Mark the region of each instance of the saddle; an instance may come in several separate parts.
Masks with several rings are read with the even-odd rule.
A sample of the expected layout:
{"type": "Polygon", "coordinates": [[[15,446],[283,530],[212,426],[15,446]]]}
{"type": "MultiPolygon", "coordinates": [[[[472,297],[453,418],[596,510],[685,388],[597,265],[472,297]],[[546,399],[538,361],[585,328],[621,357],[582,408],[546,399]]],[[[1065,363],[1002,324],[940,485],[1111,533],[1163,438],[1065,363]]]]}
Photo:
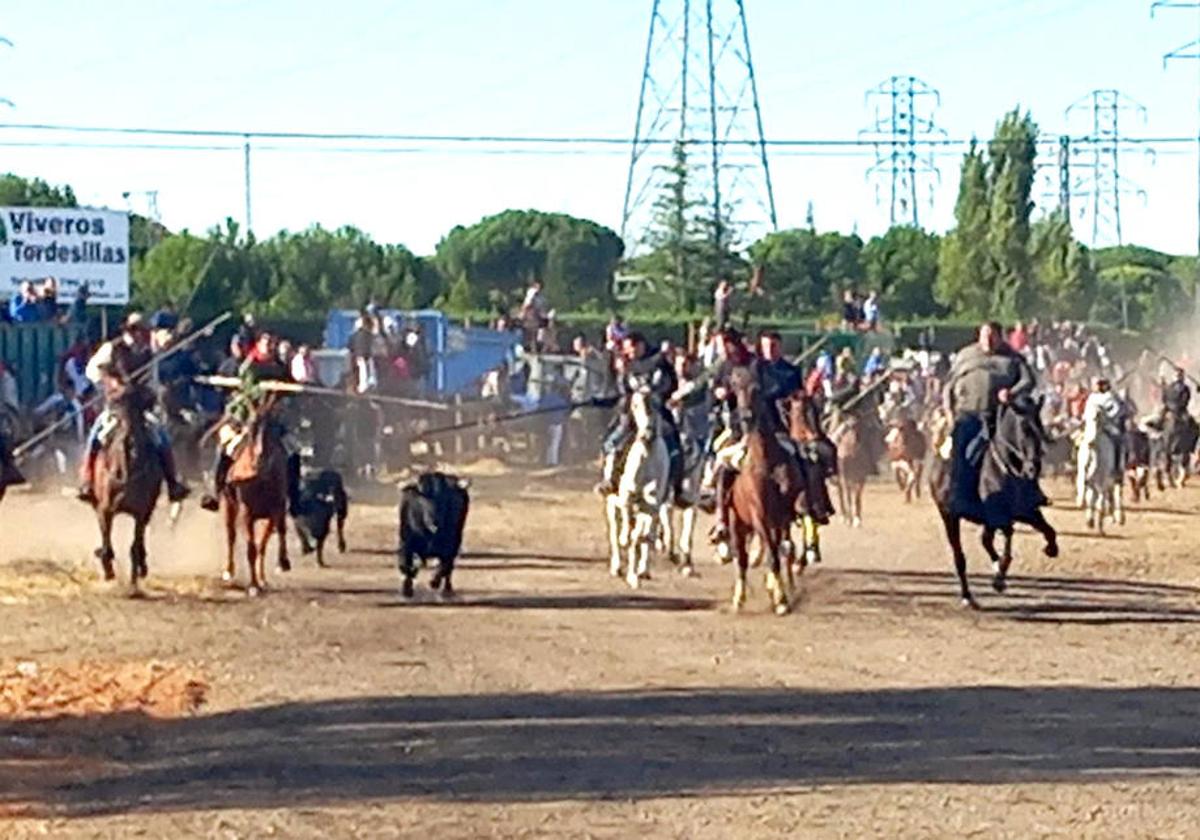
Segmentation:
{"type": "Polygon", "coordinates": [[[281,441],[271,436],[266,422],[256,424],[232,443],[231,462],[228,477],[229,482],[241,482],[253,480],[262,474],[272,462],[272,454],[286,454],[281,441]]]}

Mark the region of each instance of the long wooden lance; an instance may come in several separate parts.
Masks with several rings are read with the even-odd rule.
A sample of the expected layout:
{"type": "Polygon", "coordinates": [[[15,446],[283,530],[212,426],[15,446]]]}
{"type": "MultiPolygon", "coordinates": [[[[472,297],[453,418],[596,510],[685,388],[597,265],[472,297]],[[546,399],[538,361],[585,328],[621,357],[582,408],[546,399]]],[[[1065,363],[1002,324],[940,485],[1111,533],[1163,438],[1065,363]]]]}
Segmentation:
{"type": "Polygon", "coordinates": [[[812,345],[807,348],[801,353],[793,359],[792,364],[800,366],[827,342],[830,337],[830,333],[825,333],[812,345]]]}
{"type": "Polygon", "coordinates": [[[844,413],[849,411],[867,396],[885,384],[890,383],[891,377],[881,375],[877,380],[852,398],[840,409],[844,413]]]}
{"type": "Polygon", "coordinates": [[[1188,379],[1195,385],[1200,387],[1200,380],[1188,373],[1184,367],[1178,364],[1172,359],[1160,351],[1146,345],[1145,349],[1155,354],[1160,360],[1165,361],[1177,370],[1183,372],[1188,379]]]}
{"type": "Polygon", "coordinates": [[[559,412],[568,413],[577,409],[590,408],[601,408],[606,407],[593,400],[586,400],[562,405],[527,410],[473,420],[427,430],[419,433],[415,438],[420,439],[449,432],[516,421],[531,417],[559,412]]]}
{"type": "MultiPolygon", "coordinates": [[[[351,392],[303,383],[288,382],[276,380],[266,380],[255,383],[254,387],[263,392],[318,396],[328,396],[347,399],[354,399],[448,412],[452,407],[442,403],[383,395],[351,392]]],[[[214,387],[235,389],[241,387],[245,384],[241,378],[233,376],[218,376],[202,375],[193,377],[193,382],[214,387]]]]}
{"type": "MultiPolygon", "coordinates": [[[[200,339],[212,335],[216,327],[232,317],[232,312],[227,311],[196,330],[153,355],[150,360],[137,368],[130,374],[130,379],[135,381],[147,375],[161,361],[190,346],[200,339]]],[[[74,415],[66,414],[25,441],[13,450],[13,459],[19,459],[61,427],[72,421],[74,415]]],[[[99,404],[103,399],[103,394],[97,393],[83,404],[82,408],[86,410],[99,404]]]]}

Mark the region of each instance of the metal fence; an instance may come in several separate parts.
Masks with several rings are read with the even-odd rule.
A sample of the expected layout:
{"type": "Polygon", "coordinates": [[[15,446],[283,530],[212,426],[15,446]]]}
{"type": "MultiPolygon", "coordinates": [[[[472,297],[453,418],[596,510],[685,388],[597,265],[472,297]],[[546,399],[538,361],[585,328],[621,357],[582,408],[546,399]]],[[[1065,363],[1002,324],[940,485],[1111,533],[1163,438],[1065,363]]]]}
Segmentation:
{"type": "Polygon", "coordinates": [[[24,406],[33,405],[50,395],[55,390],[55,380],[59,358],[76,339],[83,328],[75,325],[41,324],[0,324],[0,358],[12,372],[17,381],[19,398],[24,406]]]}

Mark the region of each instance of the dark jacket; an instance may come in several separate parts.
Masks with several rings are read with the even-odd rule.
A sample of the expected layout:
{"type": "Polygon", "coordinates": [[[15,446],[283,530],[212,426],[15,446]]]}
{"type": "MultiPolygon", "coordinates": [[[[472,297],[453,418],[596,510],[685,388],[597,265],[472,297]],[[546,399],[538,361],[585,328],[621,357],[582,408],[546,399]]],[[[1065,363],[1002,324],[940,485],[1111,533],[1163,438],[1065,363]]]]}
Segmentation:
{"type": "Polygon", "coordinates": [[[1187,413],[1191,395],[1190,387],[1184,382],[1175,380],[1164,388],[1162,398],[1164,407],[1168,412],[1181,415],[1187,413]]]}
{"type": "Polygon", "coordinates": [[[967,413],[993,417],[999,405],[998,394],[1001,389],[1008,389],[1011,400],[1031,396],[1036,384],[1036,377],[1025,358],[1005,344],[1001,344],[994,353],[986,353],[975,343],[961,349],[954,362],[946,388],[947,407],[956,415],[967,413]]]}

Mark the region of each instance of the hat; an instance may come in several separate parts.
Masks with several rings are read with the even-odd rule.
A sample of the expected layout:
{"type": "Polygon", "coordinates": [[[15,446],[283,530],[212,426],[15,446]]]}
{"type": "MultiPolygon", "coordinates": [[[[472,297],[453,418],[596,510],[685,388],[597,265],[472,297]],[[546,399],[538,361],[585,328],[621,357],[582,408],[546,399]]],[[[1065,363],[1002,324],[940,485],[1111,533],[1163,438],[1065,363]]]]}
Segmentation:
{"type": "Polygon", "coordinates": [[[130,312],[125,319],[123,325],[125,331],[143,330],[148,329],[144,317],[141,312],[130,312]]]}

